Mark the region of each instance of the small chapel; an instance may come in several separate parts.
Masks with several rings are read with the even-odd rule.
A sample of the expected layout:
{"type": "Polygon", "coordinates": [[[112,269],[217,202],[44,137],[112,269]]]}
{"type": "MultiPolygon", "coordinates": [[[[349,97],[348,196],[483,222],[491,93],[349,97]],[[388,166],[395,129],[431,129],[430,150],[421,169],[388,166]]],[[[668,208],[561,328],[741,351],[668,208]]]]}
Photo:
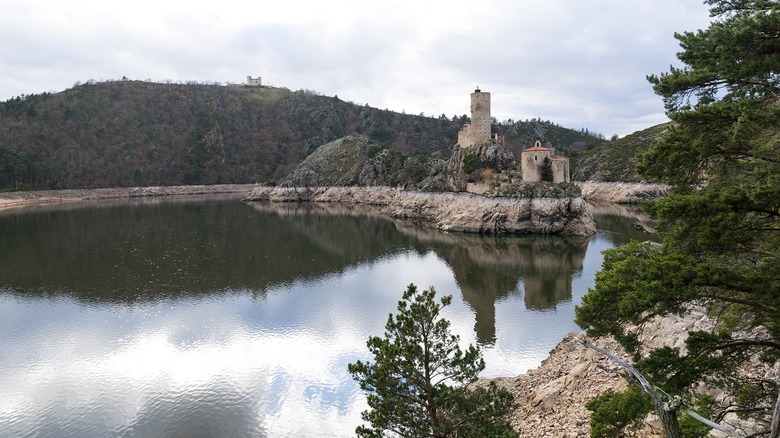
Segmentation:
{"type": "Polygon", "coordinates": [[[549,166],[549,177],[553,183],[566,183],[570,182],[570,176],[569,159],[565,157],[557,155],[554,148],[547,147],[543,147],[540,140],[536,140],[534,146],[521,152],[521,166],[522,178],[524,182],[539,182],[545,180],[545,166],[549,166]]]}

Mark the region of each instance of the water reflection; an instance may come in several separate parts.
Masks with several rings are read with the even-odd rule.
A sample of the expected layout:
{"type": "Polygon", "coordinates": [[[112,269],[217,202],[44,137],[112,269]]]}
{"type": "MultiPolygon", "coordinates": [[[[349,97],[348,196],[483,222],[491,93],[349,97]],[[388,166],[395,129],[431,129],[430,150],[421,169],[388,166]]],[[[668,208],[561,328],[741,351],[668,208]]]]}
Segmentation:
{"type": "Polygon", "coordinates": [[[588,206],[599,228],[602,235],[608,236],[615,246],[626,244],[631,240],[649,240],[660,241],[657,235],[651,235],[637,229],[634,224],[640,223],[647,224],[650,220],[649,216],[645,213],[639,205],[626,205],[603,203],[597,203],[589,202],[588,206]]]}
{"type": "Polygon", "coordinates": [[[308,205],[287,205],[274,208],[237,202],[181,202],[173,204],[146,203],[142,201],[129,205],[114,205],[110,207],[13,213],[0,216],[0,274],[3,284],[33,295],[44,293],[72,295],[87,301],[134,302],[192,295],[209,294],[230,289],[247,289],[259,295],[272,287],[297,281],[314,280],[358,264],[368,262],[414,245],[395,232],[391,223],[379,217],[335,216],[308,205]]]}
{"type": "Polygon", "coordinates": [[[483,343],[489,376],[517,374],[537,365],[555,343],[573,329],[573,307],[590,284],[601,262],[600,252],[624,237],[620,232],[601,231],[591,239],[566,239],[554,236],[479,236],[449,234],[388,219],[361,208],[252,204],[216,199],[189,200],[176,202],[142,201],[75,207],[9,211],[0,214],[0,390],[0,437],[35,436],[168,436],[351,436],[365,406],[364,397],[346,371],[347,363],[369,358],[364,344],[369,335],[381,334],[387,317],[409,282],[456,296],[444,314],[465,343],[483,343]]]}
{"type": "Polygon", "coordinates": [[[557,304],[570,301],[572,297],[572,278],[580,273],[590,238],[552,235],[506,236],[478,236],[459,233],[449,234],[417,228],[400,226],[401,231],[419,241],[428,243],[451,268],[464,301],[474,310],[476,322],[474,328],[478,342],[491,345],[496,339],[495,318],[495,303],[517,294],[522,294],[526,309],[539,311],[554,310],[557,304]]]}

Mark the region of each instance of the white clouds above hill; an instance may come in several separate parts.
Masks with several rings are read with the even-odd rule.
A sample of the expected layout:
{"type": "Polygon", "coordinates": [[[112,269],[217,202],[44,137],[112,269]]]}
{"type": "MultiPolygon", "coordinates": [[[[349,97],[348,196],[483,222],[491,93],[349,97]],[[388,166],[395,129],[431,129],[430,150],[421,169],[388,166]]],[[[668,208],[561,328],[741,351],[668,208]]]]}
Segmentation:
{"type": "Polygon", "coordinates": [[[679,49],[673,33],[706,28],[710,22],[706,6],[699,0],[555,0],[423,1],[291,0],[279,2],[138,0],[131,2],[28,0],[5,0],[0,20],[0,99],[4,100],[17,95],[62,90],[79,81],[121,78],[205,82],[244,82],[246,75],[263,76],[263,82],[292,89],[309,89],[362,104],[411,113],[458,115],[469,113],[468,94],[477,86],[492,93],[493,114],[498,120],[540,118],[571,128],[584,128],[607,135],[623,135],[665,121],[661,99],[654,95],[645,75],[667,71],[679,49]]]}

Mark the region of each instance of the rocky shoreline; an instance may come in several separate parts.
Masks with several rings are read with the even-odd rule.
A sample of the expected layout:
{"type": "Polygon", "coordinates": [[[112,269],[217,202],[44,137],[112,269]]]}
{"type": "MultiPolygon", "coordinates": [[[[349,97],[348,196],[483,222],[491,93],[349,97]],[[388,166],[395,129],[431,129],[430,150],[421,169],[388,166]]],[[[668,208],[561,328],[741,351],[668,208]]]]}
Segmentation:
{"type": "Polygon", "coordinates": [[[574,182],[581,190],[583,198],[589,201],[593,201],[620,204],[636,204],[645,200],[655,199],[667,196],[670,189],[669,185],[653,183],[614,182],[584,181],[574,182]]]}
{"type": "Polygon", "coordinates": [[[114,199],[124,199],[148,197],[162,197],[185,196],[219,194],[247,194],[257,185],[251,184],[226,184],[222,185],[163,186],[114,188],[52,190],[34,191],[0,192],[0,211],[6,209],[37,205],[59,204],[114,199]]]}
{"type": "MultiPolygon", "coordinates": [[[[182,186],[72,190],[0,193],[0,210],[34,205],[148,197],[173,197],[214,194],[231,194],[244,195],[246,200],[265,202],[314,202],[362,204],[397,218],[429,220],[442,230],[461,230],[479,232],[507,232],[507,222],[517,221],[520,216],[530,218],[530,224],[521,225],[524,232],[535,229],[551,233],[572,229],[573,225],[552,217],[562,212],[567,215],[576,213],[579,226],[589,231],[592,218],[582,198],[538,198],[530,199],[490,198],[462,193],[437,193],[409,192],[387,188],[358,188],[354,187],[282,189],[252,185],[218,185],[214,186],[182,186]],[[523,213],[508,213],[503,209],[512,208],[518,210],[521,205],[523,213]],[[495,212],[488,215],[484,211],[495,212]]],[[[570,334],[557,345],[539,367],[517,376],[493,379],[500,385],[511,391],[519,404],[510,421],[521,436],[574,437],[589,437],[589,412],[584,405],[595,396],[609,389],[619,390],[627,386],[618,366],[599,354],[582,346],[578,340],[579,334],[570,334]]],[[[669,332],[668,326],[684,330],[688,328],[686,324],[665,322],[652,331],[654,340],[680,344],[682,335],[669,332]]],[[[619,354],[620,350],[613,340],[597,340],[599,345],[619,354]]],[[[641,432],[641,436],[662,436],[659,430],[649,425],[641,432]]]]}
{"type": "MultiPolygon", "coordinates": [[[[517,376],[492,379],[499,385],[512,392],[518,405],[510,419],[519,436],[581,438],[590,436],[590,413],[585,406],[591,399],[608,390],[620,391],[628,386],[621,367],[596,351],[587,348],[580,343],[584,333],[571,333],[556,345],[539,367],[517,376]]],[[[685,342],[689,331],[701,330],[708,331],[713,330],[714,322],[704,308],[689,308],[685,314],[653,318],[644,326],[640,341],[646,350],[667,346],[685,351],[685,342]]],[[[726,414],[719,424],[730,428],[742,436],[755,436],[767,427],[753,420],[739,418],[734,412],[726,414]]],[[[629,436],[662,438],[664,434],[659,421],[651,413],[640,430],[629,436]]],[[[780,361],[773,368],[756,365],[753,369],[743,370],[766,380],[775,381],[780,377],[780,361]]],[[[612,338],[598,338],[590,341],[629,362],[630,358],[612,338]]],[[[705,386],[700,386],[699,391],[712,395],[720,406],[728,405],[729,395],[705,386]]],[[[726,437],[722,432],[712,431],[709,436],[716,437],[726,437]]]]}
{"type": "Polygon", "coordinates": [[[489,197],[460,192],[427,192],[407,191],[385,187],[305,187],[299,188],[257,187],[243,200],[251,202],[308,202],[360,204],[375,207],[382,213],[394,218],[417,220],[430,223],[440,230],[493,234],[556,234],[586,236],[595,234],[596,226],[584,200],[580,197],[547,198],[489,197]]]}

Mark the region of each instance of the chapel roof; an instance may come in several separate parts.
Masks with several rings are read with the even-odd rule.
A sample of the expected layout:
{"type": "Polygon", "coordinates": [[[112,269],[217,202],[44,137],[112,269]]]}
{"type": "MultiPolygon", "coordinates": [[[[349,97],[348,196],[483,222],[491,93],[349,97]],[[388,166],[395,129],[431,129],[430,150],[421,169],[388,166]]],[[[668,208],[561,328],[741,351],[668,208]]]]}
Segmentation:
{"type": "Polygon", "coordinates": [[[540,146],[534,146],[525,150],[528,151],[550,151],[553,149],[549,148],[540,146]]]}
{"type": "Polygon", "coordinates": [[[543,147],[540,140],[536,140],[533,147],[527,149],[524,151],[552,151],[553,149],[551,148],[543,147]]]}

